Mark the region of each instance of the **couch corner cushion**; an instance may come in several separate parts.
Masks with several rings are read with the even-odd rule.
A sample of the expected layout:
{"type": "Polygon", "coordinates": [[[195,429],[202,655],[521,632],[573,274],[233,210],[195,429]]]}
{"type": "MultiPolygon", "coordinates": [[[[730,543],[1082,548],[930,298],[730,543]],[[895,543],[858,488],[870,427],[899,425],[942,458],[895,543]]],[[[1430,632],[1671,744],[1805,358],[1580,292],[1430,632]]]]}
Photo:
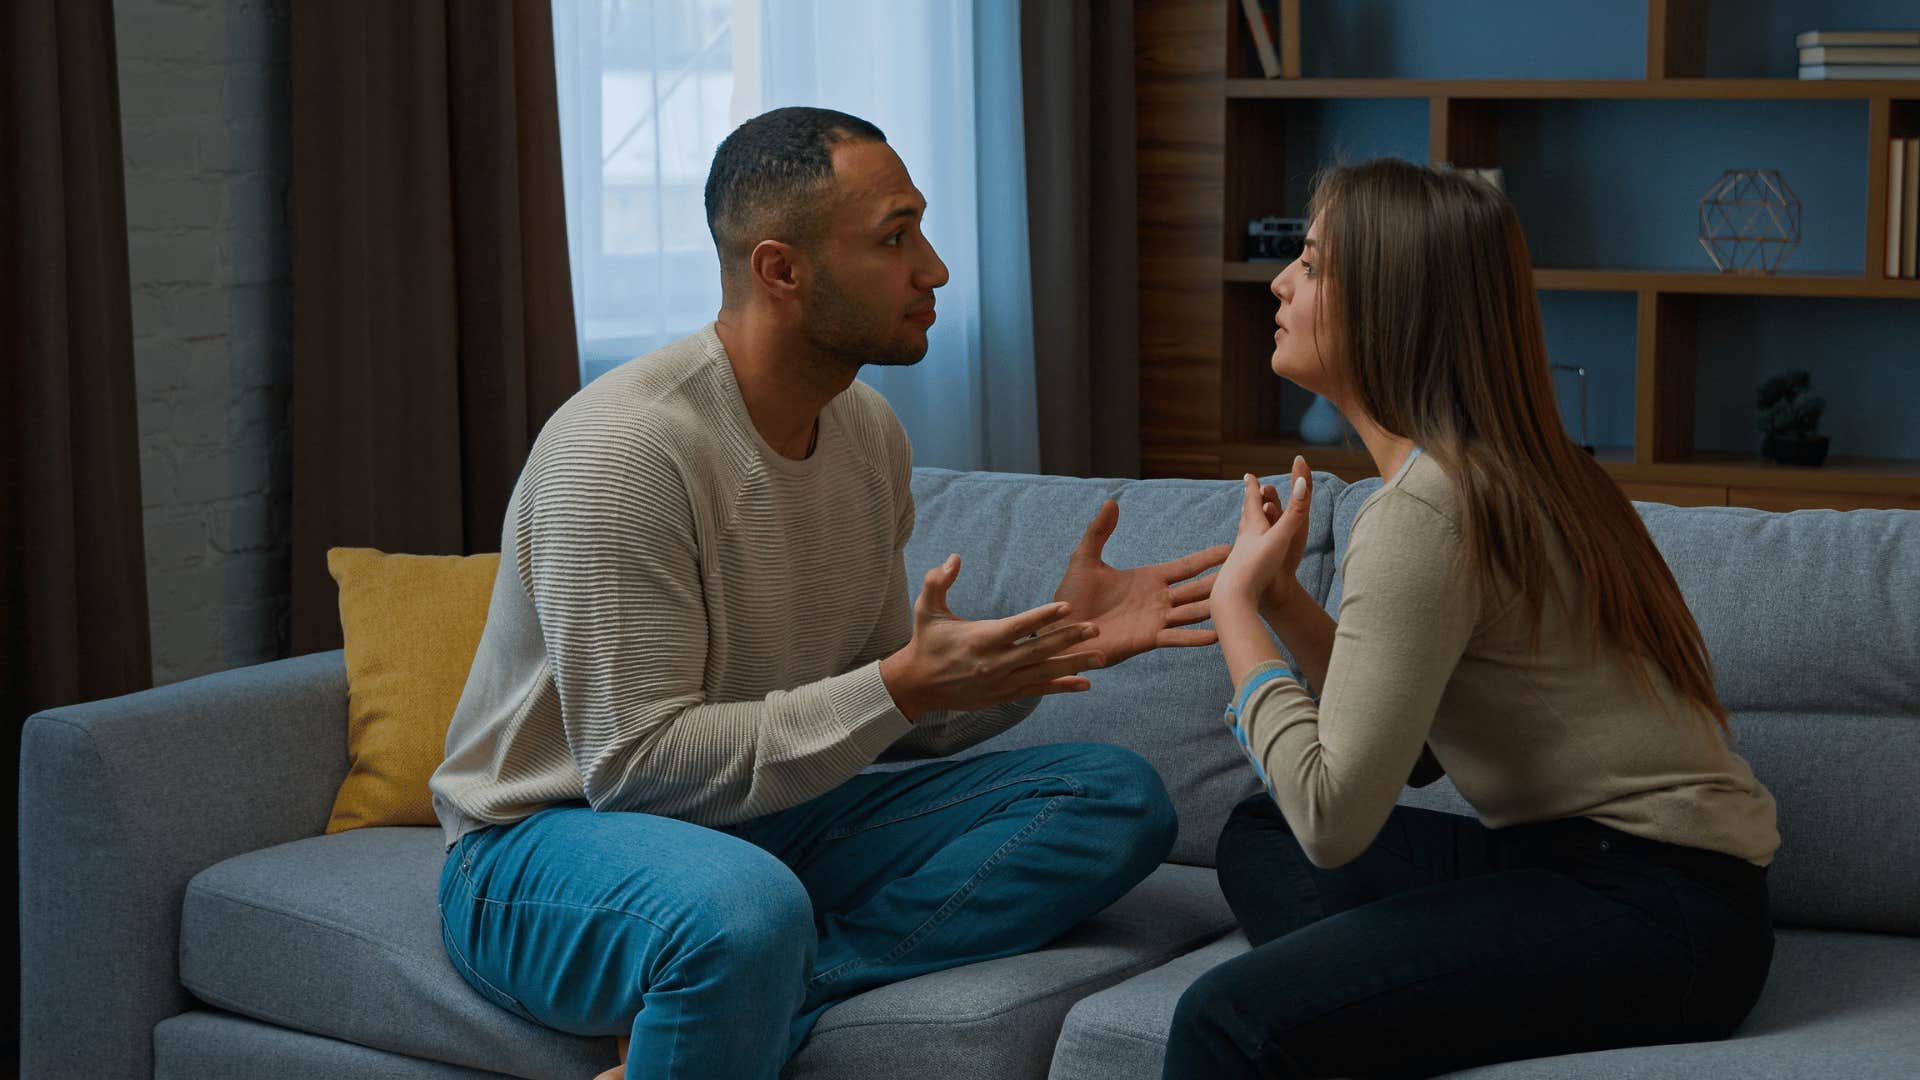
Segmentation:
{"type": "Polygon", "coordinates": [[[440,829],[423,827],[372,827],[301,840],[231,858],[200,873],[189,883],[183,907],[180,949],[181,981],[200,1000],[244,1017],[396,1054],[517,1075],[593,1075],[614,1062],[613,1040],[574,1037],[523,1021],[484,1000],[459,977],[444,954],[437,905],[438,880],[444,857],[440,829]]]}

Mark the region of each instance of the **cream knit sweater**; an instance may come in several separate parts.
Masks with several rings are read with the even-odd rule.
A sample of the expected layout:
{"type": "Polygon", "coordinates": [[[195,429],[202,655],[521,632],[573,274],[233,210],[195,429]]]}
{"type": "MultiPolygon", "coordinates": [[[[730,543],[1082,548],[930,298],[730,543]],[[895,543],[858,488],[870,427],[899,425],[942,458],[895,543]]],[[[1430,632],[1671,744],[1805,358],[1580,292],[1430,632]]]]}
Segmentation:
{"type": "Polygon", "coordinates": [[[1658,668],[1649,671],[1658,693],[1650,699],[1636,684],[1624,654],[1603,643],[1596,652],[1577,575],[1557,542],[1548,555],[1559,594],[1576,602],[1546,604],[1540,647],[1532,648],[1512,589],[1484,597],[1461,563],[1461,513],[1450,479],[1431,457],[1420,453],[1367,501],[1354,519],[1343,567],[1344,587],[1327,681],[1317,702],[1275,662],[1255,667],[1236,690],[1237,718],[1248,753],[1308,854],[1322,864],[1341,864],[1363,850],[1382,826],[1425,743],[1485,824],[1494,827],[1580,816],[1650,839],[1713,850],[1766,866],[1779,844],[1774,799],[1703,711],[1679,697],[1658,668]]]}
{"type": "Polygon", "coordinates": [[[765,443],[746,412],[725,351],[712,327],[609,372],[578,393],[545,424],[509,502],[487,624],[430,789],[448,843],[485,824],[513,822],[557,802],[584,799],[596,809],[642,811],[709,825],[726,825],[788,808],[828,791],[879,758],[944,755],[990,737],[1025,718],[1031,701],[965,714],[929,713],[912,725],[900,714],[879,674],[878,661],[909,642],[912,626],[902,551],[915,523],[906,433],[878,393],[857,381],[822,411],[816,451],[804,461],[784,458],[765,443]]]}

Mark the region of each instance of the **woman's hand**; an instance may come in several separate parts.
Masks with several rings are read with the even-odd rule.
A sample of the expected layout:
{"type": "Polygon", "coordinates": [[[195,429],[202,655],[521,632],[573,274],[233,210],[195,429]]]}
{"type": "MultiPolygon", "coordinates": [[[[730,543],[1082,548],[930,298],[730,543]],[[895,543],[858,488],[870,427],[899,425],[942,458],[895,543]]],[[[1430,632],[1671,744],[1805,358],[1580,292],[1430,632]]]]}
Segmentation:
{"type": "MultiPolygon", "coordinates": [[[[1310,466],[1302,456],[1295,456],[1290,474],[1290,485],[1296,488],[1287,505],[1289,509],[1297,508],[1301,516],[1301,525],[1294,533],[1290,543],[1286,572],[1270,583],[1260,598],[1260,610],[1271,622],[1282,617],[1304,599],[1310,607],[1319,608],[1297,579],[1297,571],[1304,554],[1314,488],[1310,466]],[[1306,486],[1298,487],[1303,479],[1306,486]]],[[[1263,511],[1269,523],[1278,523],[1283,513],[1278,493],[1272,484],[1262,487],[1263,511]]]]}
{"type": "Polygon", "coordinates": [[[1295,575],[1304,552],[1311,487],[1310,471],[1303,458],[1296,457],[1292,473],[1291,493],[1283,510],[1274,487],[1262,487],[1250,473],[1244,479],[1245,492],[1235,542],[1217,577],[1212,598],[1216,609],[1227,603],[1254,609],[1280,610],[1297,590],[1295,575]]]}

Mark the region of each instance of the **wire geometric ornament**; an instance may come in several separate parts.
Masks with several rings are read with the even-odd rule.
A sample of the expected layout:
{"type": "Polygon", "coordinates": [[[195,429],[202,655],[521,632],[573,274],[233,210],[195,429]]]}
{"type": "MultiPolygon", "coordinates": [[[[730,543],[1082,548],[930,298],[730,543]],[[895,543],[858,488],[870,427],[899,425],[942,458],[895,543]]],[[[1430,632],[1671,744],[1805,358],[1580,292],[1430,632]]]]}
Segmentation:
{"type": "Polygon", "coordinates": [[[1801,240],[1801,202],[1776,169],[1726,170],[1699,201],[1699,241],[1721,273],[1772,275],[1801,240]]]}

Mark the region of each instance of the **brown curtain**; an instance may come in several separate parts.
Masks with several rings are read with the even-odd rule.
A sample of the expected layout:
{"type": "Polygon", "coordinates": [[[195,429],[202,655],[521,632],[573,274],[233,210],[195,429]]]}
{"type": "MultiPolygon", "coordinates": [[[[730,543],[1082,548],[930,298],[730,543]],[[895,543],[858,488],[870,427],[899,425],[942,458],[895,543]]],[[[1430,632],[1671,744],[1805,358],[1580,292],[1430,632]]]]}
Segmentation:
{"type": "MultiPolygon", "coordinates": [[[[124,188],[111,0],[10,0],[0,5],[0,297],[0,418],[6,444],[0,483],[0,705],[15,763],[24,719],[39,709],[126,693],[150,686],[151,670],[144,563],[124,188]]],[[[18,972],[17,765],[8,764],[5,783],[4,947],[0,971],[18,972]]],[[[0,990],[0,1033],[17,1061],[18,978],[11,976],[0,990]]]]}
{"type": "Polygon", "coordinates": [[[292,395],[292,641],[295,654],[339,645],[337,593],[325,567],[325,550],[338,544],[433,555],[497,550],[506,502],[528,449],[545,419],[578,387],[577,347],[567,253],[550,0],[345,0],[293,4],[292,57],[294,368],[292,395]]]}
{"type": "Polygon", "coordinates": [[[1041,469],[1052,474],[1138,476],[1140,466],[1133,6],[1129,0],[1021,0],[1021,45],[1030,248],[1041,469]]]}

